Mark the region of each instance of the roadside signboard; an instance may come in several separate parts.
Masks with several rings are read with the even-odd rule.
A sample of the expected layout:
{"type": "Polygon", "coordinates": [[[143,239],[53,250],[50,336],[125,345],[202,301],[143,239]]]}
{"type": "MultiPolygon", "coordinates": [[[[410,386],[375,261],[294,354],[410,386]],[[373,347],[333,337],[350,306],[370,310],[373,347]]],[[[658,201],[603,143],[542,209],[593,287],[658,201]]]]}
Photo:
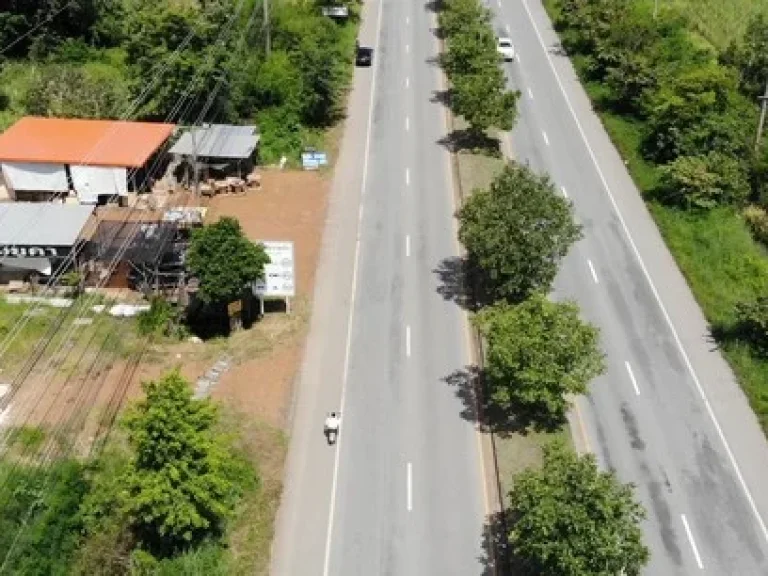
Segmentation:
{"type": "Polygon", "coordinates": [[[295,277],[294,254],[294,245],[292,241],[262,241],[263,245],[267,254],[270,258],[270,263],[264,266],[265,279],[257,281],[252,284],[252,291],[255,296],[263,298],[290,298],[295,296],[295,277]]]}
{"type": "Polygon", "coordinates": [[[302,154],[302,165],[305,170],[315,170],[322,166],[326,166],[328,163],[327,154],[324,152],[308,151],[302,154]]]}

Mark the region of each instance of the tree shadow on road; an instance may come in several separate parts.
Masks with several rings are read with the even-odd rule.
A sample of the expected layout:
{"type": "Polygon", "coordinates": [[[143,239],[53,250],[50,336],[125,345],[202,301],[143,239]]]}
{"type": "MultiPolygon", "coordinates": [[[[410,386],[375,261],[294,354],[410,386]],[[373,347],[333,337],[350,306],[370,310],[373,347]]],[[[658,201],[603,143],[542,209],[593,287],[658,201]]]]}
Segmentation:
{"type": "Polygon", "coordinates": [[[442,380],[455,389],[455,395],[464,405],[460,413],[461,417],[476,424],[481,431],[493,433],[500,437],[516,434],[526,435],[531,430],[539,432],[557,432],[567,423],[565,418],[553,417],[544,410],[536,407],[520,405],[509,401],[502,403],[495,400],[487,384],[487,379],[482,369],[476,366],[468,366],[453,372],[442,380]]]}
{"type": "Polygon", "coordinates": [[[439,0],[430,0],[424,4],[425,10],[432,13],[439,13],[440,9],[441,1],[439,0]]]}
{"type": "Polygon", "coordinates": [[[483,552],[479,559],[483,569],[481,573],[482,576],[512,576],[519,573],[513,569],[512,556],[508,536],[508,527],[507,510],[487,515],[483,530],[482,547],[483,552]]]}
{"type": "Polygon", "coordinates": [[[475,311],[476,309],[467,271],[467,262],[464,258],[458,257],[450,257],[441,261],[438,265],[432,272],[437,276],[439,283],[437,291],[445,300],[453,302],[465,309],[471,311],[475,311]]]}
{"type": "Polygon", "coordinates": [[[455,129],[449,134],[438,140],[438,143],[446,148],[449,152],[456,153],[467,152],[492,157],[502,157],[501,144],[498,138],[490,136],[486,133],[468,129],[455,129]]]}

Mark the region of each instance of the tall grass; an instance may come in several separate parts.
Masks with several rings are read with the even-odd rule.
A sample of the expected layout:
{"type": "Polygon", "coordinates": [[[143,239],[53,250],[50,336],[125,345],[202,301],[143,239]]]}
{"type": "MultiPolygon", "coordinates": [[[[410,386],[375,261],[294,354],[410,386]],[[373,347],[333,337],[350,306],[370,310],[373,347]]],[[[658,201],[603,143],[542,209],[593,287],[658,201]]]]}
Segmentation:
{"type": "Polygon", "coordinates": [[[669,2],[689,18],[696,31],[708,40],[718,49],[722,50],[732,41],[741,37],[750,18],[756,14],[761,13],[768,16],[768,0],[659,0],[660,5],[669,2]]]}

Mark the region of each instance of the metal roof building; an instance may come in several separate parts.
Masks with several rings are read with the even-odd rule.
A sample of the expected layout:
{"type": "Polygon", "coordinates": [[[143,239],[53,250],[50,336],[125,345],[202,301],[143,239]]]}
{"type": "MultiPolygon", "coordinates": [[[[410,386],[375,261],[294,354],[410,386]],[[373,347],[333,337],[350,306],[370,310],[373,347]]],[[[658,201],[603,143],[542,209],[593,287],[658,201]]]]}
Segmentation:
{"type": "Polygon", "coordinates": [[[24,258],[46,258],[66,256],[74,245],[79,241],[94,210],[92,206],[72,204],[34,203],[1,203],[0,208],[0,255],[3,259],[24,258]]]}
{"type": "Polygon", "coordinates": [[[129,173],[134,188],[145,166],[171,135],[175,125],[160,123],[25,117],[0,135],[0,160],[3,176],[12,198],[19,199],[19,192],[29,195],[45,194],[65,195],[73,188],[81,202],[95,204],[100,196],[126,196],[129,188],[129,173]]]}
{"type": "Polygon", "coordinates": [[[170,148],[170,153],[181,156],[197,156],[203,158],[241,160],[251,158],[259,142],[260,138],[256,126],[212,125],[206,125],[198,128],[194,128],[183,133],[182,137],[170,148]]]}

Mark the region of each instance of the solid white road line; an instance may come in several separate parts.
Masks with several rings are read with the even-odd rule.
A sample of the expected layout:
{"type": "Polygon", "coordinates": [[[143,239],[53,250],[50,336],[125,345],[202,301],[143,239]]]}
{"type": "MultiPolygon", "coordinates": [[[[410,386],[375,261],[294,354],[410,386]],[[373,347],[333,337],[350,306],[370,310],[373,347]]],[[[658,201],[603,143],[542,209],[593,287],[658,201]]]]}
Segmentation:
{"type": "Polygon", "coordinates": [[[640,391],[635,377],[632,370],[630,363],[627,361],[625,361],[625,366],[628,373],[631,381],[633,385],[636,395],[640,396],[640,391]]]}
{"type": "Polygon", "coordinates": [[[410,126],[409,117],[406,117],[405,122],[405,130],[408,131],[410,130],[410,126]]]}
{"type": "Polygon", "coordinates": [[[532,88],[528,88],[527,90],[529,98],[532,100],[534,99],[533,93],[531,89],[532,88]]]}
{"type": "Polygon", "coordinates": [[[589,268],[594,281],[596,284],[599,283],[595,268],[594,268],[593,264],[590,259],[587,259],[588,266],[589,268]]]}
{"type": "Polygon", "coordinates": [[[699,569],[703,569],[703,564],[696,544],[694,539],[690,528],[686,518],[684,514],[681,514],[681,518],[684,526],[685,531],[692,549],[695,559],[699,569]]]}
{"type": "Polygon", "coordinates": [[[405,177],[406,185],[410,185],[410,173],[408,168],[406,168],[405,175],[405,177]]]}
{"type": "Polygon", "coordinates": [[[599,164],[596,156],[588,141],[582,125],[564,88],[545,43],[531,13],[527,0],[522,0],[524,7],[557,83],[597,172],[640,267],[658,304],[688,370],[704,404],[708,414],[721,441],[741,487],[765,540],[768,541],[768,529],[759,511],[749,488],[706,394],[696,373],[674,325],[643,260],[599,164]]]}
{"type": "Polygon", "coordinates": [[[547,135],[545,131],[542,131],[543,138],[545,142],[546,145],[549,146],[549,140],[547,135]]]}
{"type": "Polygon", "coordinates": [[[410,255],[410,236],[408,235],[406,235],[406,256],[409,257],[410,255]]]}
{"type": "MultiPolygon", "coordinates": [[[[360,227],[358,222],[354,260],[346,339],[344,364],[341,388],[341,395],[339,407],[341,413],[345,413],[345,401],[349,370],[351,347],[351,343],[360,256],[360,227]]],[[[330,557],[334,520],[338,478],[339,462],[341,451],[342,437],[338,436],[336,441],[330,503],[328,518],[323,575],[329,576],[330,557]]],[[[363,202],[367,186],[369,160],[376,82],[379,59],[374,61],[374,72],[372,76],[368,116],[366,128],[366,140],[364,153],[360,200],[359,220],[362,219],[363,202]]],[[[380,0],[376,24],[377,46],[380,45],[383,2],[380,0]]]]}
{"type": "Polygon", "coordinates": [[[411,331],[410,326],[406,326],[406,351],[407,357],[411,357],[411,331]]]}
{"type": "Polygon", "coordinates": [[[407,510],[410,511],[412,510],[412,465],[409,461],[407,464],[407,510]]]}
{"type": "Polygon", "coordinates": [[[564,197],[567,198],[568,198],[568,194],[565,187],[563,186],[561,186],[561,190],[564,197]]]}

